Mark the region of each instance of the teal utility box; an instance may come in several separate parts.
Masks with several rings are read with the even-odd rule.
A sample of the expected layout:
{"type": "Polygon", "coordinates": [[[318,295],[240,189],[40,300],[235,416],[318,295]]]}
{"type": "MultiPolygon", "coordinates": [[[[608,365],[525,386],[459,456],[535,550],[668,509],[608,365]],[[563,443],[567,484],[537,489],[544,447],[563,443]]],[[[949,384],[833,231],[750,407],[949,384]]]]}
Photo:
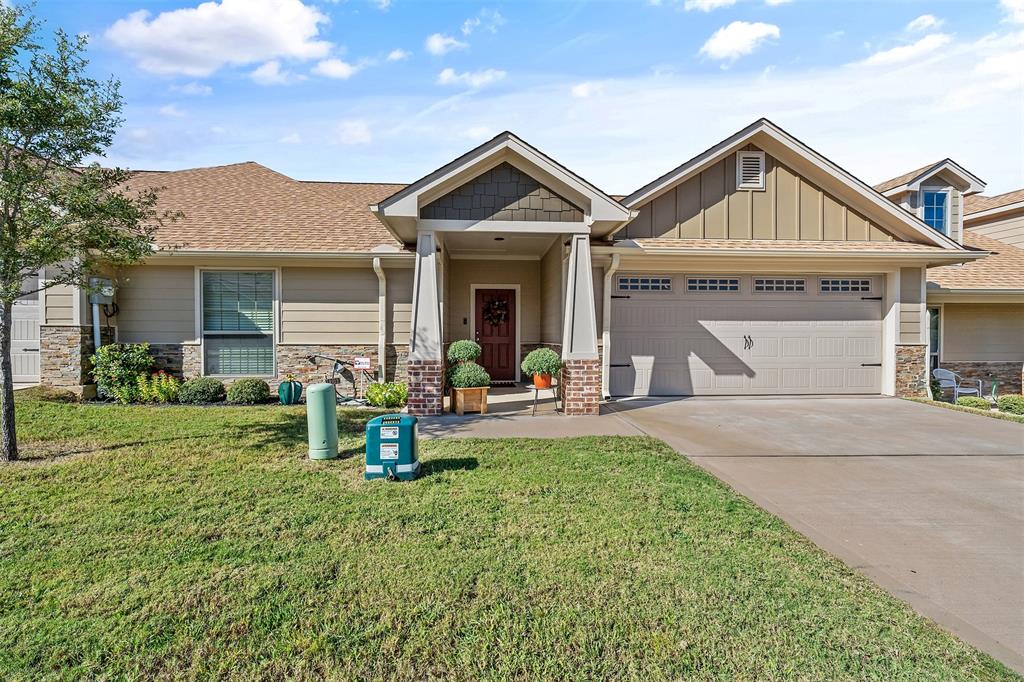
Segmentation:
{"type": "Polygon", "coordinates": [[[335,386],[330,384],[316,384],[308,387],[307,392],[307,419],[309,450],[309,458],[316,460],[335,459],[338,455],[338,435],[335,386]]]}
{"type": "Polygon", "coordinates": [[[377,417],[369,421],[366,428],[366,463],[365,480],[381,478],[407,480],[414,480],[420,474],[420,464],[418,460],[418,429],[416,417],[402,414],[391,414],[377,417]]]}

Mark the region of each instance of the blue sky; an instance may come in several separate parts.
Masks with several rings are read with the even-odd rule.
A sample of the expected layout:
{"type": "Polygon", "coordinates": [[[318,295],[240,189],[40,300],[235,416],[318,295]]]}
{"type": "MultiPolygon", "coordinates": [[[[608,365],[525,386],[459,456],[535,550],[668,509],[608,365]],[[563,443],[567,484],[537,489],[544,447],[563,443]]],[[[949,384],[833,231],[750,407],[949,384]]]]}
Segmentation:
{"type": "Polygon", "coordinates": [[[150,2],[146,0],[39,1],[36,10],[48,27],[90,34],[92,67],[97,75],[113,74],[122,81],[126,122],[108,160],[131,168],[172,169],[254,160],[299,179],[410,182],[506,128],[513,131],[611,193],[627,193],[764,115],[867,181],[876,182],[949,155],[989,182],[989,194],[1024,187],[1024,0],[919,1],[769,0],[625,0],[534,2],[429,2],[422,0],[240,0],[150,2]]]}

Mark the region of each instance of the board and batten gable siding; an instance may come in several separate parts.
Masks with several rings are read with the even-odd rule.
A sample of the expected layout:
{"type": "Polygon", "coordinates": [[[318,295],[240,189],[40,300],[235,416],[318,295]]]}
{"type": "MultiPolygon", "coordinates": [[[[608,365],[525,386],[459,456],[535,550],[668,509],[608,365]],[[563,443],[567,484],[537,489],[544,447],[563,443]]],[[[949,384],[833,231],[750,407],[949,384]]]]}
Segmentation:
{"type": "Polygon", "coordinates": [[[942,307],[942,342],[941,353],[943,362],[1024,362],[1024,304],[945,303],[942,307]]]}
{"type": "Polygon", "coordinates": [[[900,277],[899,344],[920,344],[928,342],[922,334],[926,331],[925,322],[926,299],[922,296],[922,278],[925,274],[921,268],[900,268],[900,277]]]}
{"type": "Polygon", "coordinates": [[[75,323],[74,314],[74,300],[77,292],[71,285],[57,285],[47,289],[44,296],[45,306],[42,319],[43,325],[71,325],[75,323]]]}
{"type": "Polygon", "coordinates": [[[506,161],[421,208],[420,217],[424,219],[578,222],[583,221],[583,213],[581,209],[506,161]]]}
{"type": "MultiPolygon", "coordinates": [[[[892,241],[892,237],[858,213],[794,172],[769,154],[765,155],[765,191],[736,190],[736,154],[731,155],[638,208],[640,214],[616,235],[617,239],[659,238],[863,241],[892,241]]],[[[754,147],[748,146],[748,150],[759,151],[754,147]]]]}
{"type": "Polygon", "coordinates": [[[195,326],[195,274],[193,266],[146,266],[131,266],[121,271],[117,294],[118,314],[116,319],[119,343],[144,343],[176,344],[197,342],[195,326]]]}
{"type": "Polygon", "coordinates": [[[995,220],[972,222],[968,219],[968,224],[966,228],[976,234],[986,236],[1020,248],[1024,248],[1024,208],[995,220]]]}

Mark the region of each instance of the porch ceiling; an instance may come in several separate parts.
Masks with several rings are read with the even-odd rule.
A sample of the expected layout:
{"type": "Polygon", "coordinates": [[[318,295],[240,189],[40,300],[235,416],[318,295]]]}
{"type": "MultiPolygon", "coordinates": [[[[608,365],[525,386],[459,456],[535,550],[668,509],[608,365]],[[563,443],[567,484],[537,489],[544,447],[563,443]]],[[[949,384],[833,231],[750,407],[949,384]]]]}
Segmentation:
{"type": "Polygon", "coordinates": [[[473,231],[475,232],[445,232],[441,238],[450,256],[455,258],[486,257],[540,258],[555,242],[564,236],[556,234],[493,232],[473,231]]]}

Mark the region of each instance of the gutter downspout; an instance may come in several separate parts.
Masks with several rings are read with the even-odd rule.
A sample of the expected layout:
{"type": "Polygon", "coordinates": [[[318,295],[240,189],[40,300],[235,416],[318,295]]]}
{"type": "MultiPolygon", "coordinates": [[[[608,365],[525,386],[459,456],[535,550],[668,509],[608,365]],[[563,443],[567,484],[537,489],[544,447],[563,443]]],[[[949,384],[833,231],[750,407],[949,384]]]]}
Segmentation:
{"type": "Polygon", "coordinates": [[[612,254],[610,267],[605,270],[603,288],[602,329],[602,394],[604,399],[610,398],[610,380],[609,376],[610,366],[610,336],[612,280],[620,265],[620,254],[612,254]]]}
{"type": "Polygon", "coordinates": [[[387,309],[386,279],[380,257],[374,257],[372,263],[373,269],[378,279],[378,366],[379,370],[378,383],[386,382],[386,343],[387,309]]]}

